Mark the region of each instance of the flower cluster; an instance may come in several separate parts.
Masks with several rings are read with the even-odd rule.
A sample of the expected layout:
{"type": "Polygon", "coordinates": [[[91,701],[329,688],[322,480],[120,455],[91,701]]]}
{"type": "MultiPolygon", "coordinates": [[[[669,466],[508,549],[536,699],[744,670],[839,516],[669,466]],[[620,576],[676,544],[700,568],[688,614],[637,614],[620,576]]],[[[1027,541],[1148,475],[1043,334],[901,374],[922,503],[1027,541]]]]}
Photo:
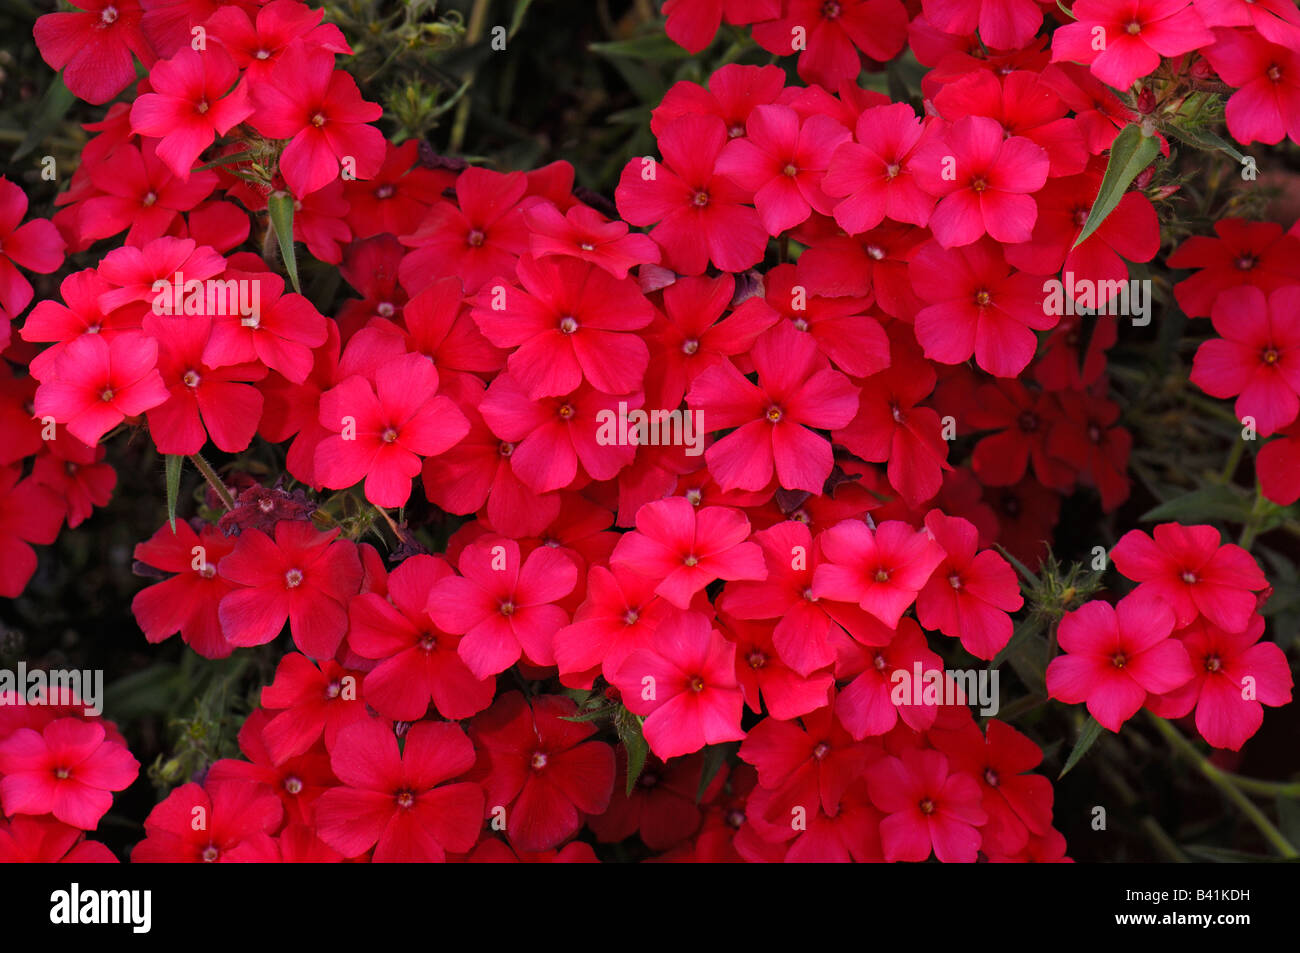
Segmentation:
{"type": "MultiPolygon", "coordinates": [[[[877,0],[667,0],[667,34],[692,52],[706,48],[724,19],[797,67],[733,65],[670,89],[650,120],[659,153],[629,161],[609,207],[576,192],[570,164],[504,173],[429,156],[370,125],[382,115],[337,60],[352,53],[342,33],[298,0],[174,6],[151,0],[78,0],[79,12],[42,16],[35,40],[76,96],[108,108],[50,220],[27,221],[23,190],[0,178],[0,450],[0,595],[17,596],[38,567],[34,550],[106,503],[116,482],[102,442],[129,428],[165,456],[234,455],[209,496],[223,517],[164,523],[133,555],[158,580],[137,593],[131,609],[150,644],[176,636],[209,660],[283,639],[276,674],[238,735],[243,759],[219,759],[150,814],[134,861],[596,861],[598,846],[636,837],[660,859],[682,861],[1058,861],[1066,858],[1038,743],[997,718],[978,720],[947,659],[999,660],[1026,605],[1019,579],[1043,563],[1063,499],[1081,489],[1112,514],[1129,498],[1132,436],[1111,393],[1107,353],[1121,333],[1113,312],[1087,325],[1074,309],[1104,307],[1162,247],[1156,202],[1134,187],[1084,236],[1117,135],[1145,113],[1126,91],[1160,67],[1178,84],[1228,83],[1227,128],[1242,143],[1300,134],[1300,17],[1286,3],[1080,0],[1045,44],[1046,4],[877,0]],[[337,308],[304,295],[273,249],[288,220],[292,236],[356,292],[337,308]],[[907,45],[926,68],[924,113],[856,83],[907,45]],[[68,255],[88,260],[9,332],[34,297],[23,270],[55,273],[68,255]],[[384,554],[330,500],[381,515],[399,544],[384,554]],[[240,467],[237,456],[257,443],[281,445],[285,471],[266,480],[240,467]],[[439,541],[387,512],[426,501],[438,511],[439,541]]],[[[1117,603],[1089,600],[1063,617],[1045,688],[1115,732],[1142,707],[1169,719],[1190,715],[1209,744],[1237,750],[1292,693],[1285,655],[1262,637],[1268,583],[1253,558],[1209,526],[1169,524],[1124,535],[1111,556],[1134,591],[1117,603]]],[[[1219,332],[1198,351],[1191,380],[1272,439],[1258,457],[1265,495],[1283,505],[1300,494],[1300,231],[1225,219],[1168,259],[1195,272],[1175,288],[1180,307],[1219,332]]],[[[111,723],[35,708],[21,724],[0,723],[0,859],[109,859],[75,832],[90,830],[139,769],[111,723]]]]}

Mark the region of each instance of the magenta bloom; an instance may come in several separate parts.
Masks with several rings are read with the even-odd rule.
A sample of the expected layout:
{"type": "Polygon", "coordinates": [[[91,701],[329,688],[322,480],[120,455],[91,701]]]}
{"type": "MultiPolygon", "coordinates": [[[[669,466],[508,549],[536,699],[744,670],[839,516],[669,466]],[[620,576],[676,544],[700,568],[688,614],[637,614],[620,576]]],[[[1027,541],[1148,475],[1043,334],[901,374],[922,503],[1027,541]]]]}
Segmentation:
{"type": "Polygon", "coordinates": [[[686,399],[690,408],[700,410],[705,428],[710,431],[738,428],[708,448],[705,455],[711,473],[724,491],[733,489],[762,490],[770,484],[774,469],[782,487],[820,493],[833,465],[832,445],[814,429],[839,429],[848,425],[858,411],[857,391],[848,377],[832,369],[811,335],[797,331],[792,323],[783,321],[762,334],[750,353],[759,377],[759,385],[753,384],[727,360],[708,368],[696,378],[686,399]]]}
{"type": "Polygon", "coordinates": [[[715,506],[697,509],[684,497],[675,496],[643,505],[636,514],[636,530],[621,536],[610,557],[611,566],[622,566],[640,575],[659,580],[654,591],[680,609],[687,609],[695,595],[716,579],[738,580],[742,579],[761,580],[767,576],[761,548],[755,543],[746,541],[750,533],[750,523],[740,510],[715,506]]]}
{"type": "Polygon", "coordinates": [[[657,138],[664,162],[634,158],[625,168],[615,194],[620,214],[630,225],[655,226],[650,235],[662,248],[664,264],[681,274],[702,275],[710,261],[723,271],[741,272],[761,261],[769,238],[755,210],[747,204],[752,194],[715,168],[728,136],[723,120],[713,115],[686,114],[667,124],[657,138]]]}
{"type": "Polygon", "coordinates": [[[463,636],[457,651],[475,677],[483,679],[506,670],[524,655],[531,665],[554,665],[551,642],[554,633],[569,622],[566,611],[554,604],[569,594],[577,583],[578,569],[571,558],[556,549],[544,546],[533,550],[523,560],[518,542],[502,537],[484,536],[464,548],[457,563],[461,575],[442,578],[429,589],[428,616],[442,631],[463,636]]]}
{"type": "Polygon", "coordinates": [[[850,138],[848,131],[839,123],[824,114],[814,113],[803,119],[791,107],[779,105],[759,105],[751,112],[746,125],[747,136],[733,139],[724,147],[718,159],[717,171],[754,193],[754,202],[763,225],[773,237],[806,220],[813,210],[829,215],[834,204],[819,186],[835,149],[850,138]]]}
{"type": "Polygon", "coordinates": [[[1221,29],[1215,31],[1217,42],[1203,53],[1224,82],[1237,88],[1228,101],[1224,115],[1232,138],[1243,144],[1258,142],[1275,144],[1286,138],[1300,142],[1300,56],[1294,47],[1300,40],[1300,29],[1290,40],[1291,48],[1271,43],[1255,33],[1221,29]]]}
{"type": "Polygon", "coordinates": [[[218,569],[221,576],[241,586],[223,597],[217,610],[226,639],[235,646],[261,645],[274,640],[288,620],[295,644],[308,656],[326,660],[335,654],[347,628],[346,602],[361,589],[362,569],[355,543],[337,539],[339,528],[322,533],[309,521],[280,521],[274,529],[275,539],[252,527],[241,534],[233,551],[222,559],[218,569]]]}
{"type": "Polygon", "coordinates": [[[874,531],[862,520],[845,520],[825,531],[820,539],[825,560],[814,573],[812,591],[815,597],[855,603],[889,627],[896,628],[899,620],[945,557],[944,549],[926,533],[915,530],[905,522],[894,520],[883,522],[874,531]]]}
{"type": "Polygon", "coordinates": [[[1292,423],[1300,412],[1300,286],[1287,286],[1272,292],[1267,298],[1259,288],[1245,284],[1219,293],[1210,316],[1220,337],[1203,342],[1196,353],[1190,380],[1212,396],[1220,398],[1237,397],[1234,410],[1239,419],[1253,417],[1259,436],[1268,436],[1292,423]]]}
{"type": "Polygon", "coordinates": [[[53,224],[46,219],[37,219],[21,224],[28,209],[28,199],[22,188],[0,175],[0,312],[7,313],[0,316],[5,321],[22,313],[33,299],[33,287],[15,266],[20,266],[39,273],[49,273],[58,269],[64,261],[65,242],[53,224]]]}
{"type": "Polygon", "coordinates": [[[373,847],[375,862],[444,862],[447,852],[469,852],[479,836],[484,802],[482,789],[472,782],[444,783],[469,771],[476,759],[473,745],[456,723],[422,722],[409,729],[401,751],[390,725],[378,719],[369,719],[343,730],[330,753],[331,767],[343,785],[326,790],[315,804],[316,830],[323,841],[347,857],[357,857],[373,847]]]}
{"type": "Polygon", "coordinates": [[[382,167],[386,144],[382,132],[367,124],[382,117],[382,106],[364,101],[355,82],[347,72],[333,68],[334,54],[320,50],[305,52],[305,47],[291,44],[283,53],[272,74],[272,80],[254,86],[253,97],[256,108],[250,121],[262,134],[275,139],[291,139],[280,158],[279,169],[293,194],[302,197],[323,187],[345,170],[350,159],[355,179],[368,179],[382,167]]]}
{"type": "Polygon", "coordinates": [[[614,679],[629,710],[645,719],[642,730],[653,753],[662,759],[689,754],[707,745],[744,739],[741,723],[743,697],[735,675],[735,646],[714,629],[705,615],[693,612],[681,612],[664,621],[652,634],[650,647],[631,653],[614,679]]]}
{"type": "Polygon", "coordinates": [[[37,391],[35,402],[35,416],[50,416],[67,426],[68,432],[86,444],[94,446],[105,433],[128,417],[133,417],[165,402],[170,396],[156,366],[158,353],[156,340],[142,333],[128,331],[107,341],[98,335],[82,335],[67,344],[37,391]]]}
{"type": "Polygon", "coordinates": [[[977,658],[992,659],[1010,640],[1013,628],[1009,613],[1021,609],[1023,602],[1016,573],[1005,559],[991,550],[977,551],[979,534],[975,525],[966,519],[946,516],[937,509],[926,515],[925,526],[947,555],[917,597],[917,616],[922,625],[961,640],[963,647],[977,658]]]}
{"type": "Polygon", "coordinates": [[[394,569],[388,579],[388,599],[372,591],[358,595],[349,604],[348,646],[359,655],[380,661],[364,678],[364,699],[387,719],[412,721],[424,718],[431,701],[440,715],[450,719],[468,718],[491,705],[496,679],[474,677],[456,651],[461,637],[440,631],[428,615],[429,593],[437,582],[453,575],[453,570],[442,558],[423,554],[411,556],[394,569]]]}
{"type": "Polygon", "coordinates": [[[1011,244],[1030,240],[1038,212],[1032,195],[1045,184],[1051,161],[1042,147],[1022,136],[1006,137],[999,121],[981,116],[967,116],[955,121],[945,136],[918,147],[910,167],[919,187],[940,198],[928,223],[937,241],[945,248],[968,245],[986,233],[999,242],[1011,244]]]}
{"type": "Polygon", "coordinates": [[[142,12],[138,0],[79,0],[74,6],[79,12],[50,13],[40,17],[34,27],[34,37],[43,59],[55,70],[64,70],[64,82],[73,94],[92,104],[103,104],[112,98],[136,78],[133,53],[147,66],[153,63],[154,53],[141,28],[142,12]]]}
{"type": "Polygon", "coordinates": [[[829,196],[840,197],[833,210],[835,221],[851,236],[876,228],[884,218],[924,226],[928,223],[935,201],[934,197],[919,187],[910,167],[913,155],[936,125],[926,126],[906,103],[874,107],[864,110],[857,121],[854,142],[845,142],[836,148],[822,182],[822,189],[829,196]]]}
{"type": "Polygon", "coordinates": [[[1142,707],[1149,693],[1158,695],[1181,689],[1194,675],[1185,645],[1170,637],[1174,627],[1174,614],[1167,604],[1140,589],[1114,605],[1096,599],[1065,615],[1058,627],[1058,643],[1065,654],[1052,659],[1045,674],[1048,696],[1070,704],[1086,702],[1088,711],[1106,728],[1115,732],[1142,707]]]}
{"type": "Polygon", "coordinates": [[[157,155],[181,179],[188,179],[194,161],[220,135],[224,135],[253,112],[244,84],[232,89],[240,72],[224,48],[215,44],[211,49],[200,52],[186,46],[170,59],[156,63],[150,73],[150,84],[154,92],[141,95],[132,105],[130,116],[133,133],[158,138],[157,155]]]}
{"type": "Polygon", "coordinates": [[[1059,318],[1046,312],[1043,303],[1042,278],[1016,271],[1006,263],[999,242],[983,238],[961,248],[943,248],[938,241],[925,244],[914,255],[910,268],[913,284],[929,304],[915,315],[914,330],[927,358],[946,364],[959,364],[974,356],[979,367],[996,377],[1013,378],[1020,374],[1032,360],[1038,343],[1035,331],[1051,329],[1059,318]]]}
{"type": "Polygon", "coordinates": [[[50,722],[39,732],[31,728],[19,728],[0,742],[0,800],[5,814],[52,814],[60,821],[83,830],[93,830],[112,804],[112,792],[124,790],[136,779],[140,765],[119,740],[108,739],[103,723],[75,718],[60,718],[50,722]]]}
{"type": "Polygon", "coordinates": [[[364,479],[365,498],[381,507],[401,507],[410,498],[411,480],[421,472],[422,457],[433,456],[449,449],[468,433],[470,424],[450,397],[434,396],[440,379],[432,361],[421,354],[411,353],[385,364],[374,382],[354,374],[320,396],[319,423],[332,433],[316,447],[315,476],[325,487],[344,489],[364,479]]]}
{"type": "Polygon", "coordinates": [[[1111,553],[1116,567],[1124,576],[1140,583],[1137,591],[1165,602],[1173,609],[1178,627],[1188,626],[1200,615],[1229,632],[1239,632],[1246,628],[1257,604],[1255,593],[1269,584],[1249,552],[1234,544],[1221,544],[1220,534],[1214,527],[1205,525],[1186,526],[1175,523],[1156,525],[1152,538],[1139,530],[1131,530],[1122,537],[1111,553]]]}
{"type": "Polygon", "coordinates": [[[1195,722],[1202,737],[1213,746],[1236,751],[1257,732],[1263,721],[1263,705],[1277,707],[1290,703],[1293,681],[1285,653],[1273,642],[1260,642],[1265,624],[1262,616],[1255,615],[1245,630],[1230,634],[1201,618],[1175,635],[1188,651],[1195,677],[1183,687],[1148,704],[1156,715],[1171,719],[1186,716],[1195,706],[1195,722]]]}
{"type": "Polygon", "coordinates": [[[1105,83],[1120,90],[1128,90],[1138,78],[1148,75],[1159,66],[1161,57],[1175,57],[1215,42],[1215,38],[1189,0],[1077,0],[1070,10],[1076,21],[1057,27],[1052,36],[1052,62],[1069,61],[1090,65],[1091,73],[1105,83]]]}
{"type": "Polygon", "coordinates": [[[926,22],[945,33],[964,37],[973,35],[978,27],[980,40],[990,48],[1000,50],[1017,50],[1029,45],[1042,22],[1042,7],[1033,0],[923,0],[922,8],[926,22]]]}
{"type": "Polygon", "coordinates": [[[624,394],[639,389],[649,358],[648,346],[633,332],[650,324],[654,312],[632,279],[616,279],[593,264],[569,258],[520,258],[516,271],[522,290],[501,279],[484,287],[471,314],[483,335],[496,347],[514,349],[506,362],[511,375],[525,387],[530,398],[565,395],[577,389],[585,380],[603,393],[624,394]]]}
{"type": "Polygon", "coordinates": [[[880,822],[881,843],[886,861],[924,862],[932,852],[941,863],[972,863],[976,861],[981,843],[980,827],[986,823],[987,815],[981,805],[982,792],[974,779],[963,773],[950,773],[948,758],[936,750],[908,749],[900,757],[886,756],[868,767],[866,773],[871,800],[887,817],[880,822]]]}

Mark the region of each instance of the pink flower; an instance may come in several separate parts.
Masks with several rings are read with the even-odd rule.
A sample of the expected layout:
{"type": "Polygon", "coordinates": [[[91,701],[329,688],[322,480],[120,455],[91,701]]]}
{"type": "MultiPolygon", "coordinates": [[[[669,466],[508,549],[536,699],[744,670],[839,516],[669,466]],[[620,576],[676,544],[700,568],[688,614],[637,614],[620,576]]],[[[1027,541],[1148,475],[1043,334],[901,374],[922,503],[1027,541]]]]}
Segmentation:
{"type": "Polygon", "coordinates": [[[468,852],[477,840],[483,814],[483,791],[476,783],[445,783],[469,771],[476,759],[473,745],[456,723],[422,722],[410,728],[401,751],[390,725],[378,719],[368,719],[343,730],[330,753],[331,767],[343,784],[322,794],[315,807],[317,830],[321,839],[346,857],[356,857],[373,847],[375,862],[444,862],[447,852],[468,852]]]}
{"type": "Polygon", "coordinates": [[[845,602],[855,602],[890,628],[897,627],[899,620],[945,557],[945,551],[926,533],[917,531],[902,521],[885,521],[873,530],[862,520],[845,520],[825,531],[820,540],[826,561],[814,573],[812,592],[815,597],[845,602]]]}
{"type": "Polygon", "coordinates": [[[457,652],[473,674],[480,680],[504,671],[524,656],[531,665],[554,665],[551,643],[552,635],[569,621],[567,612],[555,604],[573,591],[579,571],[570,557],[550,547],[539,547],[522,559],[520,546],[515,540],[489,535],[476,540],[462,551],[458,561],[460,576],[449,576],[434,583],[429,592],[428,615],[442,631],[463,636],[457,652]]]}
{"type": "Polygon", "coordinates": [[[717,169],[718,158],[728,138],[724,122],[715,116],[687,114],[667,124],[657,138],[665,160],[659,164],[652,159],[633,159],[624,170],[616,194],[619,211],[628,223],[638,226],[656,225],[650,234],[663,251],[663,263],[681,274],[702,275],[710,261],[723,271],[740,272],[760,262],[769,239],[756,211],[746,204],[751,194],[717,169]]]}
{"type": "Polygon", "coordinates": [[[744,739],[745,734],[740,725],[743,699],[735,674],[735,646],[713,629],[707,616],[694,612],[681,612],[664,621],[654,632],[650,646],[631,653],[614,679],[629,710],[645,719],[643,726],[644,736],[654,754],[663,759],[689,754],[707,745],[744,739]]]}
{"type": "Polygon", "coordinates": [[[813,430],[843,428],[852,420],[858,409],[857,391],[847,376],[830,368],[812,336],[798,332],[790,322],[781,322],[762,334],[750,352],[760,383],[752,384],[728,360],[707,369],[695,381],[686,399],[691,410],[699,409],[705,426],[709,431],[737,428],[707,449],[705,458],[715,479],[724,491],[732,489],[762,490],[770,484],[774,469],[781,487],[819,493],[833,466],[831,444],[813,430]]]}
{"type": "Polygon", "coordinates": [[[917,148],[910,167],[919,187],[940,199],[928,222],[936,240],[945,248],[968,245],[986,233],[998,242],[1011,244],[1030,240],[1038,212],[1032,195],[1046,183],[1050,163],[1048,154],[1041,146],[1022,136],[1005,137],[1001,123],[983,116],[967,116],[955,121],[945,136],[917,148]]]}
{"type": "Polygon", "coordinates": [[[255,128],[269,138],[291,140],[280,157],[279,168],[291,192],[300,197],[324,187],[351,163],[351,172],[357,179],[368,179],[381,168],[385,153],[384,135],[369,123],[382,117],[382,106],[364,101],[355,82],[347,72],[334,69],[332,53],[292,44],[283,52],[270,81],[253,86],[253,97],[256,109],[250,120],[255,128]]]}
{"type": "Polygon", "coordinates": [[[1013,626],[1008,613],[1021,609],[1023,602],[1016,573],[1004,558],[989,549],[977,553],[979,533],[974,524],[959,517],[950,517],[933,509],[925,518],[926,528],[947,554],[917,597],[917,616],[923,626],[960,639],[964,648],[977,658],[992,659],[1010,641],[1013,626]]]}
{"type": "Polygon", "coordinates": [[[31,728],[19,728],[0,742],[0,801],[6,815],[51,813],[60,821],[84,830],[93,830],[112,804],[112,792],[126,789],[138,776],[139,763],[119,741],[108,739],[102,723],[74,718],[61,718],[50,722],[39,732],[31,728]]]}
{"type": "Polygon", "coordinates": [[[33,299],[33,287],[17,269],[16,264],[39,273],[52,273],[63,264],[65,243],[52,222],[37,218],[20,225],[28,209],[28,199],[21,187],[0,175],[0,311],[8,313],[5,320],[19,315],[33,299]]]}
{"type": "Polygon", "coordinates": [[[850,138],[848,130],[825,114],[815,113],[802,120],[791,107],[779,105],[759,105],[751,112],[746,125],[746,136],[732,139],[718,157],[717,171],[754,193],[754,202],[762,222],[770,235],[776,236],[806,220],[813,210],[829,215],[834,204],[819,186],[835,149],[850,138]]]}
{"type": "Polygon", "coordinates": [[[131,106],[132,133],[158,138],[157,155],[180,179],[188,179],[194,161],[214,140],[216,135],[224,135],[253,112],[244,84],[232,89],[239,74],[238,68],[223,47],[215,45],[202,53],[186,46],[172,58],[156,63],[150,73],[151,92],[140,96],[131,106]]]}
{"type": "Polygon", "coordinates": [[[839,145],[832,156],[821,187],[828,196],[840,197],[833,210],[835,220],[849,235],[856,235],[876,227],[884,218],[924,226],[928,223],[935,201],[934,197],[919,187],[910,167],[915,152],[939,126],[933,124],[926,126],[906,103],[864,109],[857,122],[854,141],[839,145]]]}
{"type": "Polygon", "coordinates": [[[322,534],[308,521],[280,521],[274,529],[274,540],[253,527],[240,534],[234,550],[220,561],[219,574],[239,587],[222,598],[218,612],[226,639],[236,646],[262,645],[275,639],[288,620],[295,644],[310,657],[325,659],[334,656],[347,628],[346,602],[361,589],[362,569],[355,543],[336,539],[340,532],[338,528],[322,534]]]}
{"type": "Polygon", "coordinates": [[[133,417],[165,402],[170,397],[156,366],[158,350],[156,340],[142,333],[123,333],[107,341],[97,335],[84,335],[75,339],[64,348],[35,395],[36,416],[49,416],[66,425],[69,433],[88,445],[95,445],[105,433],[128,417],[133,417]]]}
{"type": "Polygon", "coordinates": [[[365,498],[380,507],[401,507],[409,500],[412,479],[421,472],[421,458],[445,452],[469,432],[469,423],[450,397],[435,396],[439,381],[437,370],[427,356],[412,353],[390,362],[375,374],[375,382],[354,374],[321,395],[319,421],[331,434],[318,445],[315,457],[315,476],[324,486],[342,490],[364,479],[365,498]]]}
{"type": "Polygon", "coordinates": [[[696,595],[715,579],[765,579],[766,571],[761,549],[754,542],[745,542],[750,533],[750,524],[741,511],[725,507],[703,507],[698,510],[683,497],[672,497],[643,505],[636,514],[636,530],[621,536],[610,558],[611,566],[622,566],[640,575],[659,580],[654,591],[680,609],[687,609],[696,595]]]}
{"type": "Polygon", "coordinates": [[[1246,629],[1231,634],[1201,619],[1174,634],[1188,651],[1194,676],[1188,684],[1168,695],[1149,701],[1148,705],[1157,716],[1173,719],[1185,716],[1195,707],[1195,723],[1202,737],[1214,747],[1236,751],[1257,732],[1263,721],[1263,705],[1277,707],[1290,703],[1293,681],[1285,654],[1275,643],[1260,641],[1265,625],[1263,617],[1255,614],[1246,629]]]}
{"type": "Polygon", "coordinates": [[[1262,290],[1248,285],[1225,290],[1217,297],[1210,316],[1220,337],[1203,342],[1197,351],[1189,379],[1212,397],[1224,398],[1237,397],[1233,410],[1239,419],[1253,418],[1259,436],[1268,436],[1292,423],[1300,412],[1300,286],[1288,286],[1272,292],[1267,298],[1262,290]]]}
{"type": "Polygon", "coordinates": [[[563,213],[551,202],[537,202],[522,212],[530,230],[529,247],[534,259],[552,256],[574,257],[599,266],[617,279],[625,278],[632,267],[643,264],[660,262],[660,249],[647,235],[629,232],[626,222],[608,220],[589,206],[577,203],[563,213]]]}
{"type": "Polygon", "coordinates": [[[64,82],[74,95],[96,105],[106,103],[136,78],[132,52],[148,67],[154,60],[153,50],[141,30],[142,14],[138,0],[81,0],[74,5],[79,12],[60,12],[41,15],[34,27],[34,38],[43,59],[55,70],[64,70],[64,82]]]}
{"type": "Polygon", "coordinates": [[[871,800],[887,817],[880,822],[881,843],[886,861],[924,862],[932,852],[941,863],[972,863],[976,861],[981,843],[979,828],[987,822],[987,815],[981,806],[982,794],[975,780],[966,774],[950,772],[948,759],[938,751],[909,749],[899,757],[886,756],[868,767],[866,773],[871,800]]]}
{"type": "Polygon", "coordinates": [[[1223,81],[1238,89],[1228,99],[1225,115],[1229,131],[1238,142],[1245,144],[1256,142],[1275,144],[1288,137],[1293,141],[1300,141],[1300,55],[1295,50],[1295,44],[1300,41],[1300,29],[1290,38],[1291,48],[1271,43],[1255,33],[1220,29],[1214,31],[1217,42],[1203,53],[1223,81]]]}
{"type": "Polygon", "coordinates": [[[1115,732],[1142,707],[1149,694],[1166,694],[1184,686],[1194,675],[1187,651],[1180,641],[1170,638],[1176,620],[1169,605],[1139,589],[1114,605],[1096,599],[1063,616],[1058,629],[1058,644],[1065,654],[1052,659],[1045,674],[1048,696],[1070,704],[1085,702],[1091,715],[1104,727],[1115,732]]]}
{"type": "Polygon", "coordinates": [[[1118,572],[1140,584],[1137,591],[1149,598],[1155,597],[1172,607],[1178,627],[1190,625],[1199,614],[1230,633],[1245,629],[1257,605],[1254,593],[1267,587],[1267,580],[1250,554],[1235,544],[1220,545],[1220,531],[1208,525],[1183,526],[1174,522],[1155,526],[1154,539],[1139,530],[1131,530],[1122,537],[1111,553],[1118,572]]]}
{"type": "Polygon", "coordinates": [[[1058,27],[1052,35],[1052,62],[1071,61],[1090,65],[1092,74],[1112,87],[1126,91],[1138,78],[1150,74],[1159,66],[1161,57],[1175,57],[1213,43],[1215,38],[1189,0],[1077,0],[1070,10],[1075,21],[1058,27]]]}

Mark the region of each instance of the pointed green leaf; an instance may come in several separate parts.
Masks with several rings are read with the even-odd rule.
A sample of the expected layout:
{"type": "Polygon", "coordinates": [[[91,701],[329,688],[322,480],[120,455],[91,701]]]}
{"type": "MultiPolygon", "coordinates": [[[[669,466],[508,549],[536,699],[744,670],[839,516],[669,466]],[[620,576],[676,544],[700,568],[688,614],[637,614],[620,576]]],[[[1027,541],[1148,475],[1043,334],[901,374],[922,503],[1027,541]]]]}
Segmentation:
{"type": "Polygon", "coordinates": [[[627,772],[626,795],[630,797],[644,767],[649,751],[648,745],[644,738],[642,728],[642,719],[621,705],[615,720],[617,734],[627,753],[627,772]]]}
{"type": "Polygon", "coordinates": [[[1140,124],[1130,124],[1120,131],[1111,145],[1109,160],[1098,195],[1073,246],[1077,247],[1093,234],[1119,203],[1128,187],[1137,175],[1150,164],[1159,152],[1160,142],[1157,137],[1144,135],[1140,124]]]}
{"type": "Polygon", "coordinates": [[[170,454],[165,456],[165,475],[167,512],[171,530],[175,535],[176,529],[176,513],[184,456],[170,454]]]}
{"type": "Polygon", "coordinates": [[[1093,716],[1089,716],[1088,720],[1057,779],[1058,781],[1067,774],[1089,750],[1101,735],[1102,727],[1093,716]]]}
{"type": "Polygon", "coordinates": [[[271,225],[275,233],[288,276],[295,292],[301,294],[293,240],[294,197],[287,192],[273,192],[268,198],[268,209],[271,225]]]}
{"type": "Polygon", "coordinates": [[[1252,502],[1249,498],[1238,494],[1228,485],[1211,485],[1188,493],[1158,505],[1139,517],[1142,522],[1227,520],[1240,523],[1249,519],[1252,502]]]}

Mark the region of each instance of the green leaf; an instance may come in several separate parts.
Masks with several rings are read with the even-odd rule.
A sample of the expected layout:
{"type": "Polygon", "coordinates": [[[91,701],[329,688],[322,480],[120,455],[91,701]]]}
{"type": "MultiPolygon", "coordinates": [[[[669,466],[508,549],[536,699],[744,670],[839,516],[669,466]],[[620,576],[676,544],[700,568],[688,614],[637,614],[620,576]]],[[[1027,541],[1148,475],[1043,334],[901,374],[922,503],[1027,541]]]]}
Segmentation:
{"type": "Polygon", "coordinates": [[[987,665],[989,670],[998,668],[1005,662],[1029,640],[1040,634],[1042,628],[1040,619],[1032,615],[1017,625],[1010,640],[995,656],[987,665]]]}
{"type": "Polygon", "coordinates": [[[1188,854],[1199,859],[1217,863],[1250,863],[1279,862],[1280,858],[1272,856],[1253,854],[1241,851],[1202,845],[1187,845],[1183,848],[1188,854]]]}
{"type": "Polygon", "coordinates": [[[195,168],[190,171],[194,172],[203,171],[226,165],[238,163],[256,156],[255,152],[246,150],[222,156],[215,160],[195,168]]]}
{"type": "Polygon", "coordinates": [[[644,738],[642,730],[642,719],[621,705],[615,719],[615,724],[618,736],[624,747],[627,754],[627,772],[626,795],[630,797],[644,767],[649,751],[648,745],[644,738]]]}
{"type": "Polygon", "coordinates": [[[1101,735],[1102,727],[1093,716],[1089,716],[1086,724],[1068,757],[1064,766],[1057,779],[1058,781],[1068,773],[1088,751],[1101,735]]]}
{"type": "Polygon", "coordinates": [[[166,498],[168,518],[172,533],[176,534],[176,515],[177,503],[184,460],[184,456],[170,454],[165,456],[165,472],[166,498]]]}
{"type": "Polygon", "coordinates": [[[1245,156],[1231,144],[1208,129],[1191,130],[1170,124],[1167,129],[1174,137],[1185,143],[1203,151],[1221,151],[1240,163],[1244,162],[1245,156]]]}
{"type": "Polygon", "coordinates": [[[1211,485],[1188,493],[1158,505],[1142,515],[1139,519],[1144,522],[1163,521],[1207,520],[1217,519],[1243,523],[1250,517],[1251,501],[1235,492],[1231,487],[1224,485],[1211,485]]]}
{"type": "Polygon", "coordinates": [[[599,707],[584,711],[572,716],[561,716],[561,720],[579,723],[595,721],[607,716],[615,715],[619,706],[615,705],[606,705],[599,707]]]}
{"type": "Polygon", "coordinates": [[[588,46],[591,51],[603,56],[611,58],[621,57],[642,60],[672,60],[688,58],[691,54],[668,38],[666,34],[656,32],[624,41],[593,43],[588,46]]]}
{"type": "Polygon", "coordinates": [[[74,96],[67,88],[61,76],[56,74],[37,107],[35,116],[27,135],[11,157],[11,161],[16,162],[33,151],[61,122],[75,100],[74,96]]]}
{"type": "Polygon", "coordinates": [[[729,756],[739,749],[739,743],[730,742],[707,746],[703,749],[704,759],[700,782],[696,795],[696,804],[700,802],[708,788],[729,756]]]}
{"type": "Polygon", "coordinates": [[[509,39],[513,39],[522,25],[523,20],[533,0],[516,0],[512,15],[511,22],[507,35],[509,39]]]}
{"type": "Polygon", "coordinates": [[[1108,163],[1098,195],[1073,246],[1077,247],[1094,233],[1119,203],[1128,187],[1139,173],[1148,166],[1159,152],[1160,145],[1158,137],[1144,135],[1140,124],[1130,124],[1120,131],[1112,144],[1108,163]]]}
{"type": "Polygon", "coordinates": [[[1279,828],[1284,837],[1293,844],[1300,844],[1300,800],[1279,796],[1277,800],[1277,810],[1279,818],[1279,828]]]}
{"type": "Polygon", "coordinates": [[[271,224],[276,236],[287,273],[295,292],[301,294],[293,240],[294,197],[286,192],[273,192],[268,198],[268,210],[271,224]]]}

